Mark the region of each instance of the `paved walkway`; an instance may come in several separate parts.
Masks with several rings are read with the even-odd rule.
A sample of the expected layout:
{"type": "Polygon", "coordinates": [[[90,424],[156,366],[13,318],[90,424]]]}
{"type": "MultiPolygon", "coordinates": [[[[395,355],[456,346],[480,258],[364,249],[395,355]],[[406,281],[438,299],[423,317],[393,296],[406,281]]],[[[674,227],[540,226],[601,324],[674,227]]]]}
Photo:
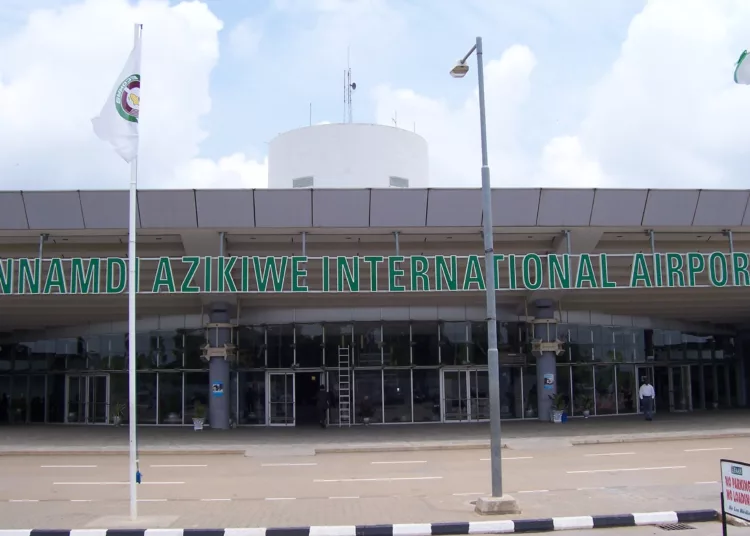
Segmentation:
{"type": "MultiPolygon", "coordinates": [[[[249,455],[312,455],[318,453],[390,450],[420,450],[462,448],[486,448],[489,443],[489,424],[435,424],[399,425],[320,429],[316,427],[282,428],[241,428],[224,431],[207,429],[198,433],[187,427],[139,427],[138,439],[140,452],[185,454],[200,452],[223,453],[245,453],[249,455]]],[[[536,421],[511,421],[503,423],[503,443],[509,448],[545,448],[583,444],[733,437],[750,437],[750,410],[736,410],[659,415],[653,422],[645,422],[640,416],[576,419],[558,425],[536,421]]],[[[0,455],[22,454],[107,453],[127,452],[128,427],[97,426],[23,425],[0,427],[0,455]]]]}

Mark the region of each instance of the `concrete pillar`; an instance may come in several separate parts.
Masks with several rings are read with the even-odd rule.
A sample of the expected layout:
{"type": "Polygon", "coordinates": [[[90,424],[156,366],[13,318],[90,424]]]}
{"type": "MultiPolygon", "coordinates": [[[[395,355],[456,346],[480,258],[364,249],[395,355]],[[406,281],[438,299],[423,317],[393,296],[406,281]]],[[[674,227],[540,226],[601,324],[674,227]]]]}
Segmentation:
{"type": "MultiPolygon", "coordinates": [[[[209,422],[212,429],[230,429],[230,361],[223,357],[211,357],[209,363],[209,422]]],[[[231,342],[231,330],[227,328],[210,328],[208,332],[208,343],[212,348],[221,347],[225,344],[231,342]]],[[[212,304],[209,316],[209,323],[230,323],[229,305],[224,303],[212,304]]]]}
{"type": "MultiPolygon", "coordinates": [[[[537,365],[536,369],[537,377],[538,420],[549,421],[551,417],[552,400],[549,395],[554,395],[557,391],[556,364],[556,356],[554,352],[546,351],[537,357],[537,365]]],[[[546,322],[539,322],[534,324],[534,338],[546,342],[554,342],[557,336],[556,323],[547,324],[546,322]]],[[[534,303],[536,320],[554,320],[554,302],[550,300],[539,300],[534,303]]]]}

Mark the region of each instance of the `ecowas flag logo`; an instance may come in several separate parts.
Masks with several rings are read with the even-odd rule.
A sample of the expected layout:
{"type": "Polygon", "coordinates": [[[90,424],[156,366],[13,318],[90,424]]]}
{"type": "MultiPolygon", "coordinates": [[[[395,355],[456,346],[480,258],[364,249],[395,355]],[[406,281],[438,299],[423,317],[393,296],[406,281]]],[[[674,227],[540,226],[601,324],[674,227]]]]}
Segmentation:
{"type": "Polygon", "coordinates": [[[115,106],[119,115],[127,121],[137,123],[139,115],[140,95],[140,75],[136,74],[132,74],[120,83],[116,91],[115,98],[115,106]]]}

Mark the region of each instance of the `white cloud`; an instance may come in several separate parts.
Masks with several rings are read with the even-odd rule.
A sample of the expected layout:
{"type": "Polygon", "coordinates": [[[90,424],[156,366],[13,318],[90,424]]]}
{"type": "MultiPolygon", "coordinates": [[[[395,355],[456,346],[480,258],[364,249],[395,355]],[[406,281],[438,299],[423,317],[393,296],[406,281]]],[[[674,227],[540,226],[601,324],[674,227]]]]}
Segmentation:
{"type": "Polygon", "coordinates": [[[210,111],[209,76],[219,57],[218,36],[223,24],[203,3],[194,1],[171,5],[165,0],[143,0],[135,6],[124,0],[86,0],[54,10],[36,10],[30,16],[26,25],[0,42],[0,169],[0,188],[9,189],[61,188],[125,188],[128,180],[127,165],[104,143],[93,135],[90,118],[98,113],[132,46],[132,22],[143,22],[143,105],[139,170],[139,185],[146,188],[182,187],[186,180],[194,187],[224,179],[230,171],[246,178],[253,164],[236,155],[209,165],[205,160],[193,162],[206,135],[200,124],[201,118],[210,111]]]}
{"type": "MultiPolygon", "coordinates": [[[[651,0],[629,24],[627,36],[615,61],[591,88],[577,88],[578,98],[586,100],[578,128],[551,137],[539,147],[524,147],[517,142],[539,127],[527,119],[523,108],[534,104],[526,101],[536,60],[530,49],[517,45],[508,49],[499,62],[488,62],[486,82],[489,149],[493,181],[498,186],[633,187],[686,188],[747,188],[746,166],[750,133],[750,89],[732,83],[733,62],[747,45],[747,29],[750,25],[750,3],[745,0],[651,0]]],[[[390,124],[396,111],[400,127],[411,129],[416,120],[416,131],[425,136],[430,146],[432,185],[478,185],[478,120],[475,96],[459,107],[451,107],[444,101],[403,89],[380,88],[376,93],[379,123],[390,124]]],[[[541,57],[542,67],[550,61],[568,61],[572,76],[585,57],[561,58],[541,57]]],[[[463,82],[473,82],[471,72],[463,82]]]]}
{"type": "Polygon", "coordinates": [[[750,91],[732,82],[732,64],[747,45],[747,28],[750,24],[750,4],[744,0],[653,0],[632,21],[619,57],[608,72],[593,89],[589,108],[580,130],[581,143],[590,154],[594,155],[609,177],[606,184],[631,186],[686,187],[747,187],[745,172],[750,134],[750,91]]]}
{"type": "Polygon", "coordinates": [[[243,153],[236,153],[229,156],[221,158],[217,161],[203,158],[195,158],[179,168],[177,174],[179,179],[172,184],[165,184],[163,188],[218,188],[222,189],[233,188],[266,188],[268,184],[268,163],[267,159],[262,162],[247,159],[243,153]]]}
{"type": "MultiPolygon", "coordinates": [[[[410,90],[380,86],[375,91],[376,119],[379,124],[393,124],[392,119],[396,114],[399,127],[415,131],[427,139],[430,153],[431,185],[436,186],[477,186],[480,182],[480,145],[478,99],[478,91],[468,89],[476,86],[476,71],[472,69],[467,77],[454,83],[464,83],[471,96],[459,108],[452,108],[444,100],[420,95],[410,90]]],[[[501,59],[488,62],[485,68],[485,84],[490,162],[495,184],[524,184],[528,171],[528,162],[517,142],[515,134],[520,126],[522,108],[528,95],[531,74],[536,64],[536,58],[526,46],[513,46],[504,52],[501,59]]]]}
{"type": "Polygon", "coordinates": [[[232,53],[239,58],[246,58],[250,57],[256,53],[263,35],[258,23],[253,19],[248,18],[240,21],[233,27],[229,34],[229,45],[232,53]]]}

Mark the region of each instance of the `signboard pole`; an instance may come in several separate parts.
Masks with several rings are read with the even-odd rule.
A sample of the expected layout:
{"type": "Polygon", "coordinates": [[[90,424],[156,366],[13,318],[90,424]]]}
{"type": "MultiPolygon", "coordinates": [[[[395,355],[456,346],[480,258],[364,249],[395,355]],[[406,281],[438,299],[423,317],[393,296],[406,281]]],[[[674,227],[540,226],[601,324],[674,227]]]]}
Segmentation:
{"type": "Polygon", "coordinates": [[[720,495],[721,499],[721,511],[722,533],[723,536],[727,536],[727,523],[725,507],[724,493],[722,491],[720,495]]]}

